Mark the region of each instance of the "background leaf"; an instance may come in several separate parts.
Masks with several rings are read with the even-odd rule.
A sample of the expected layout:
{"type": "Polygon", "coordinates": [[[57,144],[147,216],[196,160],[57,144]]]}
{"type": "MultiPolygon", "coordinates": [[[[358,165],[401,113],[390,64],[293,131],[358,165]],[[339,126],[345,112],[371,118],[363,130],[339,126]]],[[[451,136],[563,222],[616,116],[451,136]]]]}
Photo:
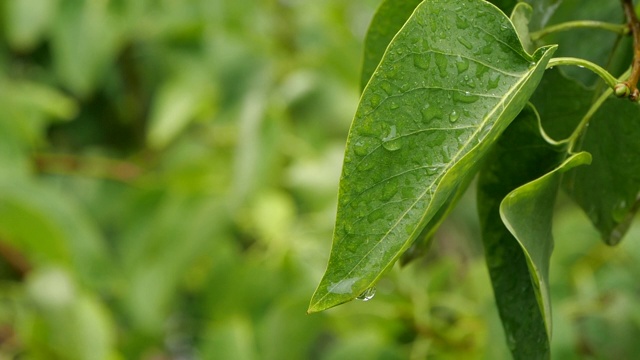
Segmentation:
{"type": "MultiPolygon", "coordinates": [[[[510,192],[552,170],[564,156],[563,152],[549,144],[541,137],[537,115],[532,108],[525,108],[503,134],[490,154],[484,168],[479,172],[478,187],[478,208],[486,261],[492,281],[494,293],[505,331],[508,344],[515,358],[536,358],[535,354],[545,354],[541,358],[548,357],[550,335],[547,330],[547,319],[534,288],[531,271],[527,263],[527,257],[520,243],[503,223],[500,213],[500,206],[503,200],[510,192]]],[[[535,228],[536,232],[543,232],[541,241],[550,242],[550,214],[539,214],[529,213],[524,216],[535,228]]]]}
{"type": "Polygon", "coordinates": [[[364,53],[360,84],[363,90],[377,67],[387,47],[393,38],[411,15],[415,9],[422,0],[384,0],[377,9],[367,32],[364,45],[364,53]]]}
{"type": "Polygon", "coordinates": [[[493,6],[481,1],[456,4],[430,0],[420,5],[389,47],[377,71],[366,88],[349,134],[340,187],[338,211],[332,251],[327,270],[311,302],[310,311],[318,311],[351,300],[374,283],[407,248],[466,177],[472,176],[487,149],[522,108],[537,85],[553,49],[540,49],[533,58],[524,51],[508,18],[493,6]],[[476,21],[467,17],[468,12],[475,14],[476,21]]]}
{"type": "Polygon", "coordinates": [[[537,113],[532,109],[525,109],[503,134],[480,173],[478,183],[478,206],[486,261],[491,277],[495,295],[509,347],[515,359],[549,358],[551,327],[550,301],[548,275],[549,261],[553,245],[551,226],[555,198],[559,189],[561,174],[568,168],[588,160],[588,155],[583,153],[572,157],[559,167],[555,168],[566,156],[563,146],[548,144],[541,135],[537,113]]]}
{"type": "Polygon", "coordinates": [[[593,116],[581,139],[579,149],[590,152],[593,156],[593,161],[590,167],[574,169],[566,178],[565,187],[571,196],[586,213],[601,234],[602,238],[607,244],[615,245],[622,239],[640,206],[640,145],[637,140],[640,135],[640,105],[610,96],[593,116]]]}

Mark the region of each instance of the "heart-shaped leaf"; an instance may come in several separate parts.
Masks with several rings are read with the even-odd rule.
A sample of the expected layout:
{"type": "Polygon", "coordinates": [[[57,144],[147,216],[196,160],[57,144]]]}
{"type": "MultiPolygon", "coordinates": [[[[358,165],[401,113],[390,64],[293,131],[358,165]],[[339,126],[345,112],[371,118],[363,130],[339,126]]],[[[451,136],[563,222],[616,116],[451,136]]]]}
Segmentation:
{"type": "Polygon", "coordinates": [[[540,80],[555,47],[541,48],[532,56],[525,52],[509,19],[493,5],[481,0],[459,2],[428,0],[421,3],[390,44],[364,92],[348,137],[340,186],[337,216],[332,249],[327,270],[312,299],[309,312],[319,311],[353,299],[376,282],[385,270],[389,269],[463,182],[474,173],[490,147],[524,106],[540,80]]]}

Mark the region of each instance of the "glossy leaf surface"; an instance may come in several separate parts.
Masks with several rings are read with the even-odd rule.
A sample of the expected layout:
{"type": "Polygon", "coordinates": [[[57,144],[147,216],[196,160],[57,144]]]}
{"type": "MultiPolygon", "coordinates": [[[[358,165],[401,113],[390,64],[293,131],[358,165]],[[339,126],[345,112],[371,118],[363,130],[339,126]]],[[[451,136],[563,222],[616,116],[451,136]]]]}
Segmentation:
{"type": "Polygon", "coordinates": [[[366,87],[349,134],[340,184],[338,210],[332,250],[327,270],[311,301],[309,312],[319,311],[351,300],[372,285],[393,264],[437,213],[450,196],[467,177],[472,176],[491,145],[524,106],[538,83],[555,47],[539,49],[532,57],[525,52],[509,19],[491,4],[479,0],[457,3],[433,0],[421,3],[388,48],[376,72],[366,87]]]}
{"type": "Polygon", "coordinates": [[[361,77],[361,89],[364,89],[379,63],[387,47],[393,38],[411,15],[417,6],[422,0],[384,0],[377,10],[370,25],[366,36],[361,77]]]}

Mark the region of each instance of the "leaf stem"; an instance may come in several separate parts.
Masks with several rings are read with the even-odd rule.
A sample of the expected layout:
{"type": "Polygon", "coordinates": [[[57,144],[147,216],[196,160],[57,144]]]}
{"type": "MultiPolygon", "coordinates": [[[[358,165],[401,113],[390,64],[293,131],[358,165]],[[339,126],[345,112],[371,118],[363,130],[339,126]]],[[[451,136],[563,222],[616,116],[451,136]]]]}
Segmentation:
{"type": "Polygon", "coordinates": [[[617,24],[598,21],[586,20],[580,20],[576,21],[570,21],[550,26],[530,34],[532,40],[536,41],[549,34],[559,32],[566,31],[578,28],[584,28],[599,29],[609,31],[623,35],[628,34],[630,30],[628,24],[617,24]]]}
{"type": "MultiPolygon", "coordinates": [[[[614,88],[610,87],[601,94],[597,99],[591,106],[571,135],[568,140],[569,145],[568,148],[571,154],[575,148],[580,137],[586,127],[587,127],[590,120],[595,113],[602,105],[607,99],[614,91],[614,88]]],[[[625,73],[621,75],[619,79],[624,79],[628,77],[632,69],[628,69],[625,73]]],[[[619,83],[619,80],[614,80],[619,83]]]]}
{"type": "Polygon", "coordinates": [[[637,87],[637,84],[640,79],[640,23],[635,12],[633,5],[632,0],[622,0],[622,5],[628,22],[628,26],[631,30],[633,37],[634,55],[631,74],[624,84],[629,88],[630,92],[629,99],[633,101],[638,101],[640,98],[640,91],[637,87]]]}
{"type": "Polygon", "coordinates": [[[619,83],[619,81],[605,69],[596,64],[584,59],[579,58],[567,57],[560,57],[556,58],[552,58],[547,65],[547,68],[551,68],[557,66],[564,66],[569,65],[576,66],[588,69],[592,71],[603,79],[607,85],[611,88],[615,88],[619,83]]]}

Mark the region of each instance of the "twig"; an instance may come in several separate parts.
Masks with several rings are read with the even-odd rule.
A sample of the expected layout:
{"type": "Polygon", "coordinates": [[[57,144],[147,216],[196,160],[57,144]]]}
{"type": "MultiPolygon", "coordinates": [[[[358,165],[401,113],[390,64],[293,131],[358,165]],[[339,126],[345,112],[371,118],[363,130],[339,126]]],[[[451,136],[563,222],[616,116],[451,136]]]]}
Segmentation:
{"type": "Polygon", "coordinates": [[[130,182],[142,175],[143,169],[137,165],[130,162],[112,159],[97,157],[82,157],[73,155],[57,154],[36,154],[32,157],[38,172],[70,174],[107,179],[114,180],[126,183],[130,182]]]}
{"type": "Polygon", "coordinates": [[[31,266],[25,257],[18,250],[4,242],[0,238],[0,258],[4,260],[15,273],[22,279],[26,276],[31,269],[31,266]]]}
{"type": "Polygon", "coordinates": [[[638,101],[640,98],[640,91],[637,87],[637,84],[640,79],[640,23],[636,15],[632,0],[622,0],[622,3],[626,18],[633,37],[634,55],[632,66],[632,71],[630,76],[624,83],[628,88],[630,92],[629,95],[629,99],[633,101],[638,101]]]}

